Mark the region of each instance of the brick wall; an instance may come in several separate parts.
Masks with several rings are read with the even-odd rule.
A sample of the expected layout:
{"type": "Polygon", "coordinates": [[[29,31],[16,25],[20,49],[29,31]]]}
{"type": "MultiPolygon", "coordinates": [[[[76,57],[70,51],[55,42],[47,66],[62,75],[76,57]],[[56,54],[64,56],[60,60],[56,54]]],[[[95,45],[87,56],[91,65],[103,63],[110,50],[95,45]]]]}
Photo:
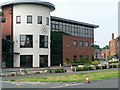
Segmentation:
{"type": "Polygon", "coordinates": [[[90,60],[91,60],[93,55],[94,55],[94,48],[92,46],[93,42],[94,44],[94,39],[92,38],[85,38],[81,37],[69,36],[65,36],[64,34],[63,39],[63,60],[69,59],[70,61],[73,60],[73,56],[76,55],[77,56],[77,60],[81,59],[80,58],[80,55],[83,55],[84,59],[86,55],[88,55],[90,60]],[[73,45],[73,40],[77,40],[77,45],[75,48],[73,45]],[[86,47],[85,44],[86,41],[89,42],[89,47],[86,47]],[[83,45],[81,48],[79,42],[82,41],[83,41],[83,45]]]}
{"type": "MultiPolygon", "coordinates": [[[[4,23],[2,23],[2,38],[5,39],[6,39],[6,35],[12,35],[13,33],[12,34],[13,30],[13,20],[12,22],[13,18],[12,20],[13,16],[12,11],[13,10],[12,6],[7,6],[3,7],[3,14],[2,18],[6,18],[6,22],[4,23]]],[[[11,36],[11,38],[12,38],[12,37],[11,36]]]]}

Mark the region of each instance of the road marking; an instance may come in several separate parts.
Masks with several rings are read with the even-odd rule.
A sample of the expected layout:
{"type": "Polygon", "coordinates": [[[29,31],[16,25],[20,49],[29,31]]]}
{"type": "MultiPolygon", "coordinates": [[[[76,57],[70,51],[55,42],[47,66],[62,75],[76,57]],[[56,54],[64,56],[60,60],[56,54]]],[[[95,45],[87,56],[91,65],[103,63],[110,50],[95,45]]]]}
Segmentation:
{"type": "Polygon", "coordinates": [[[83,83],[78,83],[74,84],[66,84],[61,86],[51,87],[52,88],[59,88],[71,86],[75,86],[85,84],[83,83]]]}

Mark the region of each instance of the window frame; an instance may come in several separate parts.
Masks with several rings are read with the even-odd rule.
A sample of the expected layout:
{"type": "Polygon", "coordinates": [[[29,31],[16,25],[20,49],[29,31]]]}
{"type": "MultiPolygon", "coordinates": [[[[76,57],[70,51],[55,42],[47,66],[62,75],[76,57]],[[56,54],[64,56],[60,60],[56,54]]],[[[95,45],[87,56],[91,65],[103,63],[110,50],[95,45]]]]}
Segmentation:
{"type": "Polygon", "coordinates": [[[49,21],[50,21],[48,16],[47,18],[46,16],[46,25],[49,25],[49,21]]]}
{"type": "Polygon", "coordinates": [[[37,24],[42,24],[43,23],[43,19],[42,21],[43,17],[41,16],[37,16],[37,24]]]}
{"type": "Polygon", "coordinates": [[[86,47],[89,47],[90,46],[88,41],[86,41],[85,44],[86,47]]]}
{"type": "Polygon", "coordinates": [[[40,67],[44,68],[42,67],[48,67],[48,55],[39,55],[39,67],[42,68],[40,67]],[[45,60],[42,60],[43,59],[45,60]]]}
{"type": "Polygon", "coordinates": [[[77,41],[78,40],[73,40],[73,46],[76,47],[77,47],[77,41]],[[76,43],[76,44],[74,43],[75,41],[76,43]]]}
{"type": "Polygon", "coordinates": [[[39,35],[39,48],[48,48],[48,37],[47,35],[39,35]],[[44,36],[44,46],[41,46],[41,43],[43,43],[41,40],[41,36],[44,36]],[[45,43],[47,46],[47,47],[45,47],[45,43]],[[47,36],[47,40],[45,39],[47,36]]]}
{"type": "Polygon", "coordinates": [[[33,41],[33,35],[20,35],[20,48],[33,48],[33,41]],[[27,41],[27,36],[31,36],[32,36],[31,39],[32,37],[32,40],[29,40],[29,42],[32,42],[31,46],[25,46],[27,45],[22,46],[21,43],[24,42],[26,43],[27,41]],[[25,40],[21,40],[21,36],[26,36],[25,40]]]}
{"type": "Polygon", "coordinates": [[[32,24],[32,15],[27,15],[27,24],[32,24]],[[31,18],[31,22],[29,22],[28,18],[30,17],[31,18]]]}
{"type": "Polygon", "coordinates": [[[21,24],[21,16],[16,16],[16,24],[21,24]],[[20,18],[20,22],[19,19],[18,18],[20,18]]]}
{"type": "Polygon", "coordinates": [[[28,68],[32,68],[33,66],[33,55],[20,55],[20,67],[28,68]],[[25,60],[21,60],[24,58],[25,58],[25,60]],[[30,61],[28,61],[29,58],[30,61]],[[30,62],[32,63],[27,63],[30,62]],[[24,64],[24,65],[23,66],[23,64],[24,64]]]}
{"type": "Polygon", "coordinates": [[[83,41],[80,41],[79,43],[80,47],[83,47],[83,41]],[[82,42],[82,46],[81,44],[82,42]]]}

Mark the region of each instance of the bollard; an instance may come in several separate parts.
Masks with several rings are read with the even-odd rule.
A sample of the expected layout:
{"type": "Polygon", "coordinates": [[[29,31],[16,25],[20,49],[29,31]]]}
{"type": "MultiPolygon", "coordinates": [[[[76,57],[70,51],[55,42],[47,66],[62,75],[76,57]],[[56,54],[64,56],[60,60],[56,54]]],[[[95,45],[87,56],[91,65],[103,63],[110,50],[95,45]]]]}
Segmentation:
{"type": "Polygon", "coordinates": [[[90,80],[87,76],[86,79],[86,83],[90,83],[90,80]]]}

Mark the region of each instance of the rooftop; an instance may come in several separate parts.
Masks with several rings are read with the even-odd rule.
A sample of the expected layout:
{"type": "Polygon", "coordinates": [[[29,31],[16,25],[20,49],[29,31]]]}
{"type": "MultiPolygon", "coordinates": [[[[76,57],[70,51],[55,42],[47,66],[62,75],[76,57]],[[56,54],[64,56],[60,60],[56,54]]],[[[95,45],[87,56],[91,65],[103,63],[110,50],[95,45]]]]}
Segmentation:
{"type": "Polygon", "coordinates": [[[11,1],[0,4],[0,7],[7,6],[7,5],[11,5],[24,4],[36,4],[46,6],[50,8],[52,12],[53,11],[55,10],[55,5],[51,3],[43,1],[37,0],[13,0],[11,1]]]}
{"type": "Polygon", "coordinates": [[[96,25],[87,23],[76,21],[68,19],[61,18],[59,17],[51,16],[51,19],[59,21],[64,21],[65,22],[77,24],[85,26],[93,27],[94,28],[98,28],[100,26],[96,25]]]}

